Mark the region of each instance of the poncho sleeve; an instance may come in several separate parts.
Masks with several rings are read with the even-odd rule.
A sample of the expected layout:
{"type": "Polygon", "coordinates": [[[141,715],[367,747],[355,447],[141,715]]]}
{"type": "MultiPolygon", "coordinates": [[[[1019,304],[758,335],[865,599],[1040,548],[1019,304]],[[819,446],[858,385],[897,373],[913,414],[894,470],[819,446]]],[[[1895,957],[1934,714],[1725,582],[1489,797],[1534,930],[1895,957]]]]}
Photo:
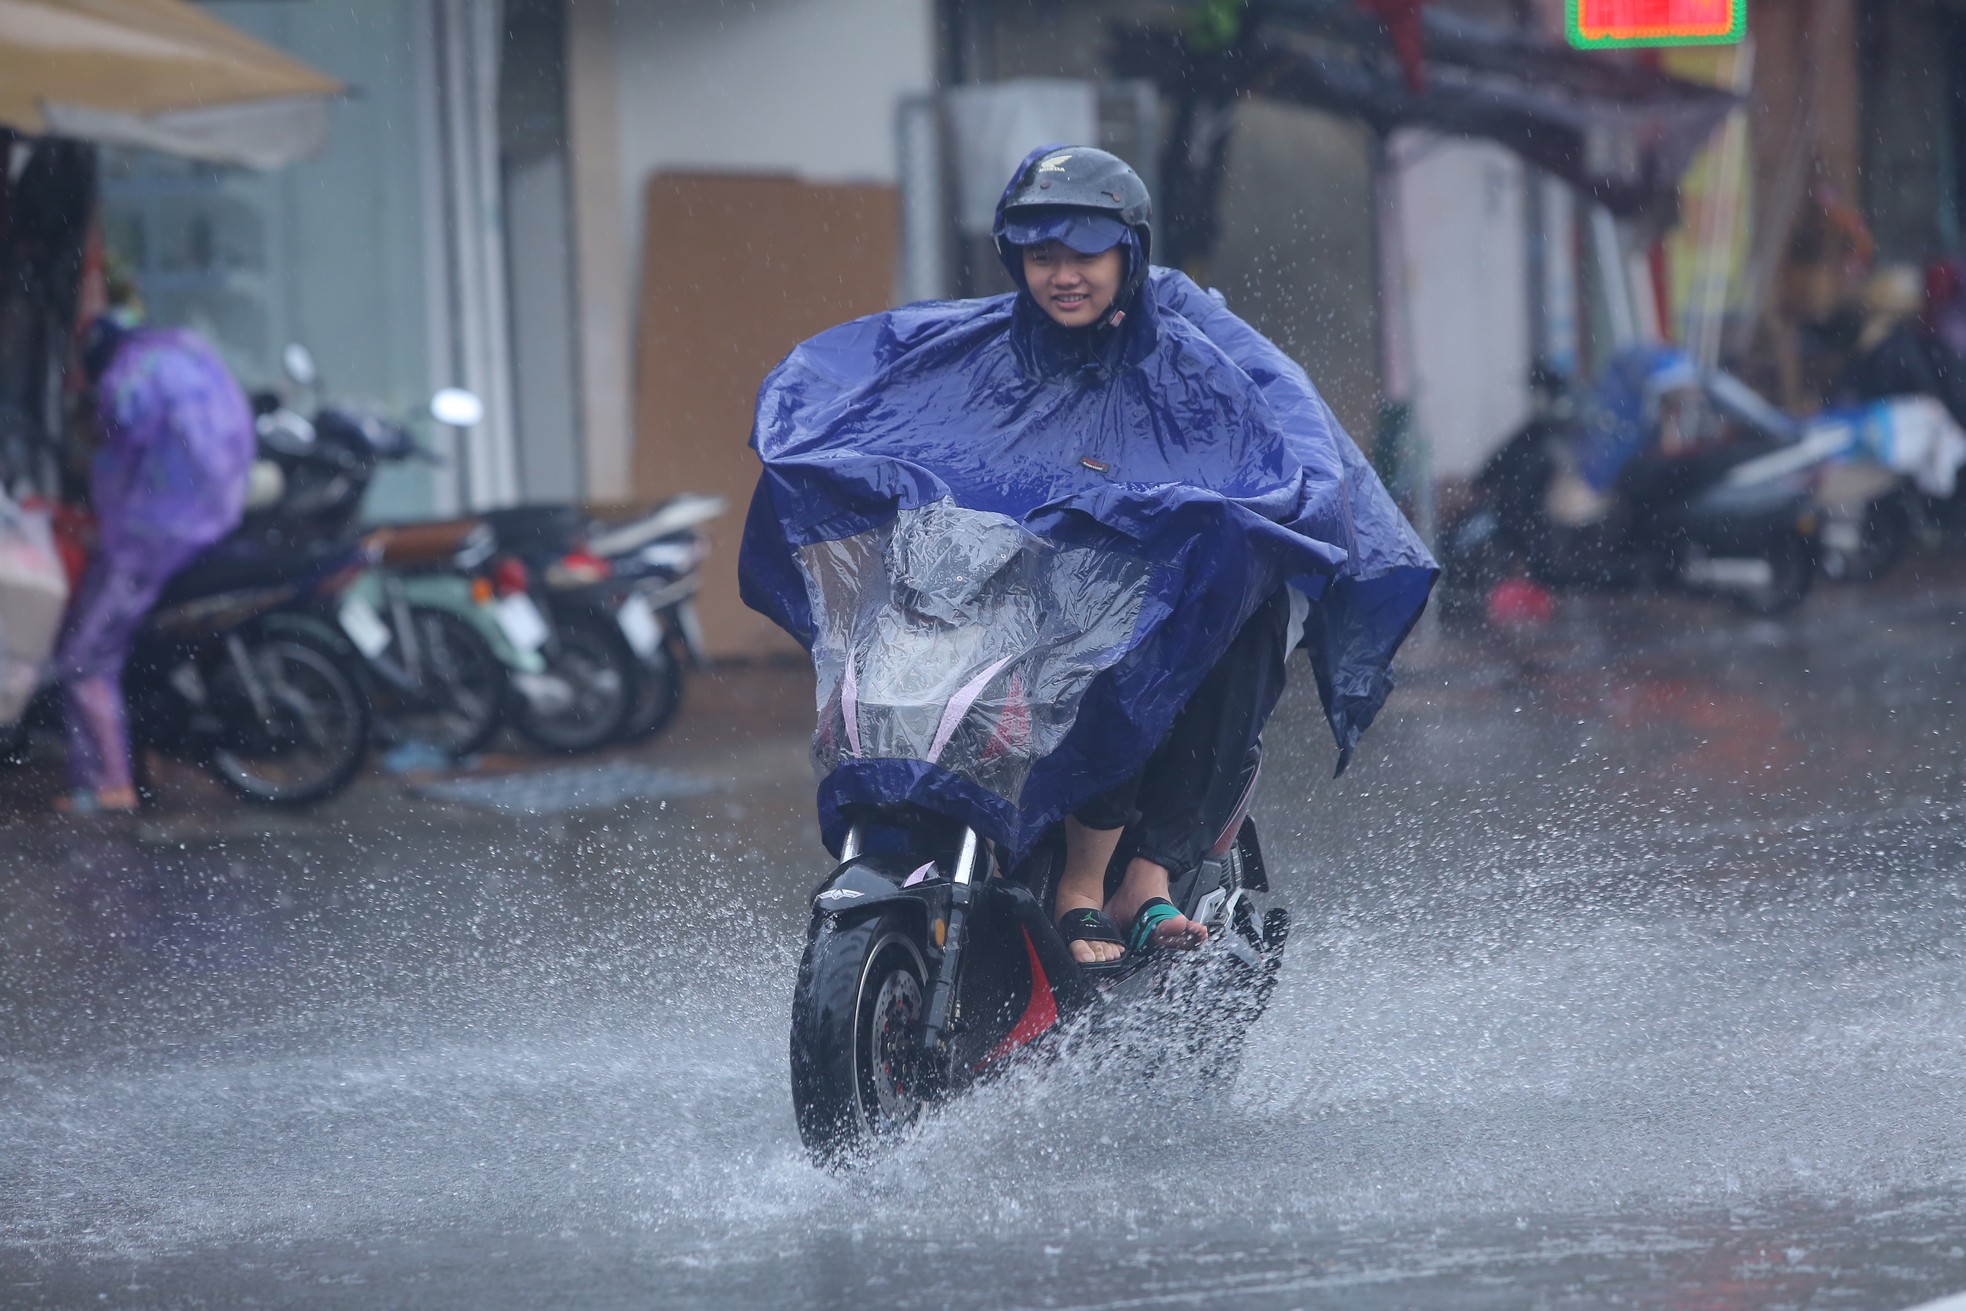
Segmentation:
{"type": "Polygon", "coordinates": [[[1439,568],[1302,368],[1266,337],[1230,311],[1221,296],[1206,292],[1179,271],[1156,269],[1152,284],[1158,307],[1192,323],[1254,381],[1291,450],[1307,469],[1337,469],[1344,485],[1335,505],[1345,521],[1326,528],[1349,554],[1345,564],[1314,598],[1303,635],[1328,719],[1340,752],[1340,771],[1393,688],[1391,660],[1423,610],[1439,568]]]}

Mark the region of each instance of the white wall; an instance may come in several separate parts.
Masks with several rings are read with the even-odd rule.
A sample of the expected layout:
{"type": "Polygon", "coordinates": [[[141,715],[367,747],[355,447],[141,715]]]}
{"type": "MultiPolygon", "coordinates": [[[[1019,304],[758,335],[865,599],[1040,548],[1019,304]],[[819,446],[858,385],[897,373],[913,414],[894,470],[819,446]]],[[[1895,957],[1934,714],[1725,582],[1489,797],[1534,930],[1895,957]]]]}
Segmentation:
{"type": "Polygon", "coordinates": [[[631,386],[644,186],[650,174],[663,170],[789,173],[814,182],[896,181],[898,101],[933,85],[933,0],[569,0],[569,137],[575,223],[584,461],[590,495],[622,496],[633,472],[631,386]]]}
{"type": "Polygon", "coordinates": [[[931,0],[761,0],[745,5],[719,0],[666,0],[619,6],[613,18],[619,61],[618,97],[623,185],[632,241],[639,241],[641,189],[649,174],[660,169],[784,172],[815,181],[895,181],[895,121],[899,97],[929,88],[933,77],[933,21],[931,0]]]}
{"type": "Polygon", "coordinates": [[[1399,196],[1418,423],[1431,448],[1434,477],[1468,477],[1529,414],[1528,370],[1530,362],[1529,279],[1524,167],[1513,155],[1494,145],[1401,132],[1395,139],[1394,156],[1400,161],[1399,196]]]}

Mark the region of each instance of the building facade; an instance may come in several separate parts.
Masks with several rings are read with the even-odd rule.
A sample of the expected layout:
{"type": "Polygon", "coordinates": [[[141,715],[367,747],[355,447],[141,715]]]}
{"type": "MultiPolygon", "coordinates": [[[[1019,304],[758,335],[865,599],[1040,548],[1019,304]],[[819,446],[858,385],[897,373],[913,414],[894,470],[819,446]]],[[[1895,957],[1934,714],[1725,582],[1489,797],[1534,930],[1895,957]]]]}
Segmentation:
{"type": "Polygon", "coordinates": [[[431,434],[452,444],[444,467],[389,470],[378,482],[371,508],[379,516],[438,514],[526,499],[625,499],[635,493],[636,347],[647,180],[661,174],[784,175],[810,182],[894,184],[894,104],[931,83],[931,12],[926,0],[806,0],[733,11],[708,0],[209,0],[210,12],[348,83],[324,152],[271,174],[191,163],[144,151],[105,149],[102,221],[110,251],[137,274],[153,319],[194,324],[215,340],[248,386],[278,386],[282,347],[304,343],[319,362],[324,394],[414,413],[441,386],[468,386],[486,400],[486,422],[469,435],[431,434]]]}

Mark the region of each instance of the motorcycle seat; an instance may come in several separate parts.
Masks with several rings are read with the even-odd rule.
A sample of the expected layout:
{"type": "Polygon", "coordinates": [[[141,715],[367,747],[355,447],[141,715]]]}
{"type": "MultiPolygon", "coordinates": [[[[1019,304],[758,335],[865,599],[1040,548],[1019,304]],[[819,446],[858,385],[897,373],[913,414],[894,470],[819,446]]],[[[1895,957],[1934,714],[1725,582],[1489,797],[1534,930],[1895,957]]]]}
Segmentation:
{"type": "Polygon", "coordinates": [[[524,556],[557,556],[575,547],[587,536],[591,519],[580,506],[567,504],[517,506],[487,511],[482,518],[495,535],[499,551],[524,556]]]}
{"type": "Polygon", "coordinates": [[[485,527],[481,519],[473,517],[448,520],[384,525],[373,529],[363,540],[380,563],[398,568],[448,564],[468,543],[472,535],[485,527]]]}
{"type": "Polygon", "coordinates": [[[331,558],[351,554],[348,541],[312,541],[288,547],[271,545],[236,533],[207,548],[173,576],[160,597],[160,607],[224,593],[288,584],[316,572],[331,558]]]}

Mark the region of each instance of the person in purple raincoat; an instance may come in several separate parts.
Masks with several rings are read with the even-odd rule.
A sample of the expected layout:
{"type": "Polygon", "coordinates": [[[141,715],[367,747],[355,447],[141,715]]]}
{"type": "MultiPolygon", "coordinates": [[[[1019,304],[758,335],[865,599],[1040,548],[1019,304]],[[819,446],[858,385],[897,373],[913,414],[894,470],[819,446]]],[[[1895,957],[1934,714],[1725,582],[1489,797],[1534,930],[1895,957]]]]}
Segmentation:
{"type": "Polygon", "coordinates": [[[99,527],[99,544],[72,603],[55,661],[62,688],[72,792],[65,808],[81,811],[133,809],[136,805],[121,677],[136,633],[170,579],[200,551],[232,530],[240,520],[255,445],[254,422],[248,399],[209,344],[188,329],[144,329],[118,310],[95,319],[83,337],[83,366],[95,389],[95,417],[100,443],[91,465],[90,492],[99,527]]]}

